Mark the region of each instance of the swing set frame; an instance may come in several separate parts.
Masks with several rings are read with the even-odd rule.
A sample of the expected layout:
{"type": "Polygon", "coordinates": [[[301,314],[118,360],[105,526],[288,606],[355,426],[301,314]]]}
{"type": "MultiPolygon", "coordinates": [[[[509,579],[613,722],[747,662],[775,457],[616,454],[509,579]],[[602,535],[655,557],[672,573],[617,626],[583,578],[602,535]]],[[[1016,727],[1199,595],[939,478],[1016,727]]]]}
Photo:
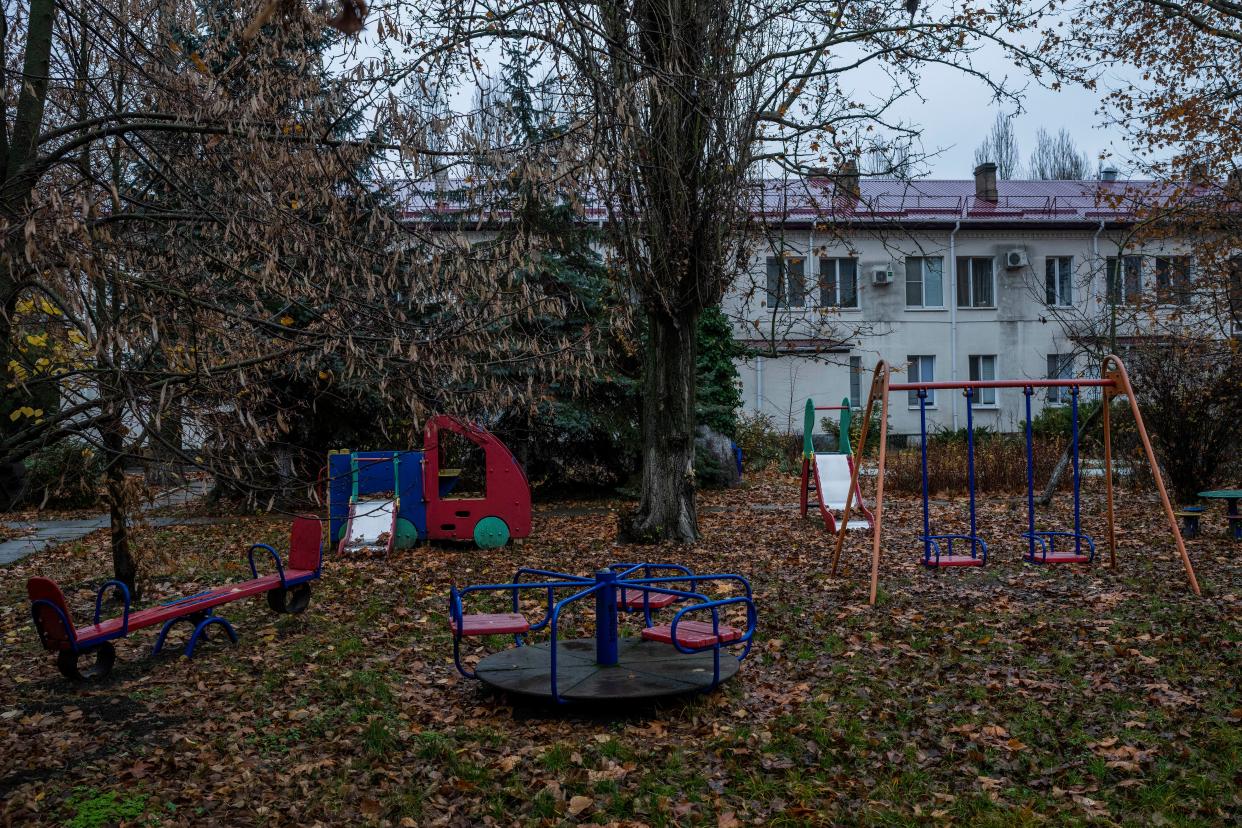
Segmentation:
{"type": "MultiPolygon", "coordinates": [[[[1124,364],[1117,355],[1109,354],[1102,359],[1100,378],[909,382],[891,383],[891,367],[882,359],[876,365],[866,403],[860,414],[863,418],[860,437],[854,450],[851,483],[846,498],[843,517],[834,548],[831,573],[837,575],[859,475],[864,457],[871,417],[876,402],[880,404],[880,428],[872,542],[869,605],[875,605],[877,599],[884,509],[884,480],[887,449],[889,396],[891,392],[914,391],[924,396],[927,390],[962,390],[970,392],[980,388],[1023,388],[1028,406],[1034,388],[1063,387],[1078,389],[1086,387],[1100,388],[1103,395],[1101,414],[1103,431],[1106,503],[1106,518],[1110,568],[1116,567],[1116,542],[1111,439],[1110,406],[1113,397],[1126,397],[1173,537],[1189,584],[1195,595],[1201,595],[1200,588],[1142,418],[1140,409],[1124,364]]],[[[1028,449],[1028,479],[1032,471],[1028,449]]]]}

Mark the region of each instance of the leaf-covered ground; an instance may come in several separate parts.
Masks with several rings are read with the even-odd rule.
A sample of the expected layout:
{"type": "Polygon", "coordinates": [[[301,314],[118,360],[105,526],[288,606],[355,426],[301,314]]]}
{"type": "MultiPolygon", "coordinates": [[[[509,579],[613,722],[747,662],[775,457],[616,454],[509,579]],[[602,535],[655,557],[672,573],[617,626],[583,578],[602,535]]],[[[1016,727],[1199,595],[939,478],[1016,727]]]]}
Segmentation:
{"type": "MultiPolygon", "coordinates": [[[[1043,568],[1020,563],[1023,505],[989,499],[979,520],[993,551],[988,568],[928,573],[917,564],[918,502],[889,501],[880,607],[867,608],[864,537],[851,538],[845,577],[826,577],[831,545],[820,524],[783,507],[796,498],[796,481],[770,478],[738,491],[703,495],[702,542],[694,548],[627,549],[614,543],[615,516],[599,506],[537,513],[534,538],[497,552],[427,546],[382,560],[329,561],[306,614],[274,617],[261,599],[223,609],[242,635],[237,646],[213,640],[193,659],[149,656],[153,629],[120,642],[118,667],[107,683],[85,689],[67,685],[37,645],[24,598],[25,577],[39,572],[59,579],[82,620],[109,563],[105,532],[6,568],[0,601],[0,823],[89,825],[132,824],[645,825],[990,824],[1236,824],[1242,814],[1240,753],[1239,562],[1242,544],[1227,540],[1219,513],[1189,545],[1204,591],[1191,595],[1154,502],[1129,493],[1122,500],[1117,568],[1043,568]],[[559,711],[514,704],[455,674],[444,612],[448,584],[505,580],[519,564],[586,572],[613,560],[641,559],[683,562],[698,571],[734,571],[752,577],[760,614],[759,642],[735,679],[713,694],[631,711],[559,711]]],[[[148,578],[144,606],[245,575],[243,552],[252,540],[284,547],[285,523],[251,517],[232,524],[143,531],[139,546],[148,578]]],[[[934,510],[945,528],[961,513],[961,502],[941,502],[934,510]]],[[[1086,522],[1101,538],[1097,502],[1089,501],[1086,522]]],[[[1066,501],[1040,522],[1048,527],[1068,513],[1066,501]]]]}

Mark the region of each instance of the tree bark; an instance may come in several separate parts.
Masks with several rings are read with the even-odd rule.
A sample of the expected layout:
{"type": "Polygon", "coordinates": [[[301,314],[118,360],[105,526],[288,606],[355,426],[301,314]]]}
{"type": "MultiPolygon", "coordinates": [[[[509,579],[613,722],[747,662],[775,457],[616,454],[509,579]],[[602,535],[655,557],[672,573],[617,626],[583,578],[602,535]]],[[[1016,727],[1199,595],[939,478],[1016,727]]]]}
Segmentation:
{"type": "Polygon", "coordinates": [[[691,542],[698,540],[694,464],[696,341],[697,308],[690,308],[676,315],[656,311],[648,314],[641,425],[643,450],[641,501],[637,512],[622,520],[622,538],[633,542],[652,543],[664,540],[691,542]]]}
{"type": "Polygon", "coordinates": [[[105,470],[106,494],[109,507],[114,578],[126,584],[134,600],[140,596],[137,587],[137,566],[129,545],[128,522],[128,494],[124,473],[124,425],[119,412],[114,409],[112,418],[101,426],[102,440],[109,459],[105,470]]]}
{"type": "MultiPolygon", "coordinates": [[[[4,144],[4,155],[0,157],[0,215],[8,222],[23,222],[26,205],[34,185],[24,169],[36,153],[38,137],[41,131],[50,69],[50,61],[56,10],[55,0],[30,0],[24,49],[20,90],[13,114],[13,129],[4,144]]],[[[24,255],[22,234],[9,225],[6,229],[9,237],[0,256],[0,384],[7,388],[16,381],[8,367],[12,357],[12,318],[17,300],[17,289],[20,279],[18,263],[24,255]]],[[[0,462],[0,507],[10,506],[24,487],[25,470],[19,459],[9,457],[0,462]]],[[[21,391],[9,395],[6,404],[0,405],[1,429],[10,426],[9,413],[23,404],[21,391]]],[[[10,113],[2,110],[0,117],[8,118],[10,113]]]]}

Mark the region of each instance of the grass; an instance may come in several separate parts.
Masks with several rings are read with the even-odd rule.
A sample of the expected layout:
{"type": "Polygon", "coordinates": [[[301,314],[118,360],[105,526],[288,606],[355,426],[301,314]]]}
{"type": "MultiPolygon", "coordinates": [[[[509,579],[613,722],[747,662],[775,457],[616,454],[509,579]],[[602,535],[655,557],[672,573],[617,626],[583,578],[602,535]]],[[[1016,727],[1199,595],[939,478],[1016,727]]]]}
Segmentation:
{"type": "MultiPolygon", "coordinates": [[[[500,581],[520,563],[587,572],[614,557],[691,561],[685,548],[613,549],[611,519],[543,516],[527,544],[490,553],[425,547],[383,560],[329,561],[307,614],[275,619],[260,601],[232,605],[226,613],[243,637],[236,648],[212,641],[195,660],[146,658],[151,639],[139,633],[121,642],[117,677],[94,688],[71,689],[57,677],[29,630],[20,582],[36,570],[59,578],[80,615],[107,563],[106,539],[98,537],[10,568],[1,588],[0,707],[0,818],[19,824],[267,824],[278,815],[302,822],[415,825],[434,823],[552,825],[586,822],[657,826],[717,826],[730,812],[746,825],[1109,824],[1225,825],[1237,823],[1242,762],[1237,547],[1209,528],[1190,548],[1206,594],[1190,596],[1148,501],[1126,496],[1118,570],[1034,568],[1019,563],[1008,509],[984,502],[979,519],[995,550],[986,570],[930,574],[917,565],[918,502],[898,498],[888,509],[880,606],[866,607],[865,540],[850,541],[843,578],[825,578],[828,541],[813,521],[798,521],[792,512],[749,511],[746,504],[789,501],[796,484],[778,479],[752,489],[710,495],[693,564],[703,571],[738,571],[753,577],[762,633],[738,677],[712,695],[662,703],[633,713],[531,710],[485,692],[453,671],[443,612],[448,583],[500,581]]],[[[234,571],[232,558],[256,539],[282,547],[280,523],[246,521],[158,536],[170,568],[151,578],[151,603],[204,584],[203,572],[234,571]]],[[[951,522],[961,503],[949,503],[934,517],[951,522]]],[[[1065,502],[1043,516],[1052,523],[1065,516],[1065,502]]]]}

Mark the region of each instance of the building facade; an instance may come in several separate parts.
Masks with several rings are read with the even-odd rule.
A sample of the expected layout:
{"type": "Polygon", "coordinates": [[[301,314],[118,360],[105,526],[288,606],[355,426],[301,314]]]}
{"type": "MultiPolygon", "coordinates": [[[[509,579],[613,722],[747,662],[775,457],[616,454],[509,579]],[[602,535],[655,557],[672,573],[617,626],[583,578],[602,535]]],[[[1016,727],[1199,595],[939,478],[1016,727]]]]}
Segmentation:
{"type": "MultiPolygon", "coordinates": [[[[809,397],[824,405],[848,398],[856,406],[865,401],[876,362],[882,358],[894,368],[894,381],[1069,377],[1098,371],[1096,355],[1140,332],[1153,307],[1172,313],[1189,306],[1191,263],[1186,251],[1167,241],[1135,248],[1128,200],[1137,182],[1097,181],[997,181],[992,165],[982,165],[972,180],[861,180],[851,173],[768,187],[763,205],[765,236],[754,247],[750,270],[725,300],[740,340],[753,347],[755,355],[738,361],[746,410],[769,415],[779,429],[801,432],[803,407],[809,397]]],[[[1025,427],[1025,401],[1021,389],[979,389],[972,403],[973,425],[1011,433],[1025,427]]],[[[967,402],[960,391],[929,392],[926,412],[929,430],[965,427],[967,402]]],[[[898,435],[919,433],[919,401],[913,393],[892,393],[889,428],[898,435]]],[[[1034,411],[1068,402],[1064,389],[1040,389],[1032,399],[1034,411]]]]}

